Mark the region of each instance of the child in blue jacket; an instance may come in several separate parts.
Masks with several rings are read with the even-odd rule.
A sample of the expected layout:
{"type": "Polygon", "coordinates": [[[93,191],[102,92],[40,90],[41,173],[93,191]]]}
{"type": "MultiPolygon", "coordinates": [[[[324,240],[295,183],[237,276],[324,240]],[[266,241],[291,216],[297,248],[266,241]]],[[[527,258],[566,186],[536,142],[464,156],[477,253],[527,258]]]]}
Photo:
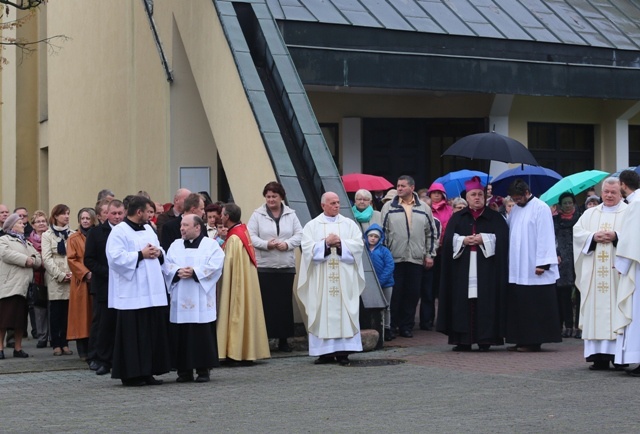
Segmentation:
{"type": "Polygon", "coordinates": [[[386,342],[396,338],[390,327],[390,305],[394,281],[394,263],[392,255],[390,251],[384,244],[384,233],[382,229],[378,224],[374,223],[365,231],[364,237],[375,272],[387,302],[387,307],[384,313],[383,321],[384,327],[384,338],[386,342]]]}

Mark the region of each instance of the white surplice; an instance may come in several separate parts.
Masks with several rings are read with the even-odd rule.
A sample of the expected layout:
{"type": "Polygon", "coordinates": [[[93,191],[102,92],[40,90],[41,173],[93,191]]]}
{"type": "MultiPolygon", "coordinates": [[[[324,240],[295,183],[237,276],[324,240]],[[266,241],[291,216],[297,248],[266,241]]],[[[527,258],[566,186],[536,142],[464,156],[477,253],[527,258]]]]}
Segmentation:
{"type": "Polygon", "coordinates": [[[524,207],[514,206],[511,211],[507,220],[510,228],[509,263],[509,283],[528,286],[533,285],[545,285],[554,284],[559,276],[554,227],[552,216],[549,206],[534,196],[524,207]],[[550,268],[540,275],[535,275],[535,267],[550,264],[550,268]]]}
{"type": "Polygon", "coordinates": [[[124,220],[113,228],[108,238],[106,246],[106,254],[109,267],[109,284],[108,307],[120,310],[133,310],[167,305],[166,289],[159,259],[143,259],[138,261],[140,251],[150,244],[161,249],[157,236],[149,225],[144,225],[144,230],[136,231],[124,220]]]}
{"type": "Polygon", "coordinates": [[[615,347],[616,335],[613,328],[614,318],[617,312],[617,292],[619,277],[619,273],[614,267],[616,249],[612,243],[597,243],[594,250],[589,251],[595,232],[606,230],[613,230],[620,236],[627,206],[623,201],[613,207],[608,207],[602,204],[585,211],[573,228],[573,244],[576,279],[576,286],[581,293],[580,316],[579,328],[582,329],[582,337],[584,341],[584,356],[588,357],[594,354],[615,354],[615,347]]]}
{"type": "MultiPolygon", "coordinates": [[[[470,299],[474,299],[478,297],[477,264],[477,251],[470,251],[469,271],[468,298],[470,299]]],[[[484,243],[478,246],[483,255],[487,258],[495,255],[496,242],[496,238],[495,234],[489,233],[480,233],[484,243]]],[[[465,237],[454,232],[453,239],[453,259],[457,259],[461,257],[463,252],[466,247],[463,242],[465,237]]]]}
{"type": "Polygon", "coordinates": [[[637,278],[640,274],[640,230],[638,230],[638,221],[640,221],[640,201],[636,200],[629,203],[617,248],[615,264],[617,271],[621,274],[618,287],[617,306],[619,313],[616,317],[614,328],[619,334],[616,343],[615,364],[640,363],[640,298],[635,293],[638,285],[637,278]]]}
{"type": "Polygon", "coordinates": [[[359,326],[359,309],[360,297],[365,285],[362,258],[364,243],[360,229],[353,221],[342,216],[330,217],[322,214],[304,226],[302,242],[302,256],[296,294],[309,335],[309,355],[316,356],[341,351],[362,351],[359,326]],[[339,235],[341,242],[342,255],[338,255],[336,249],[332,247],[330,255],[325,256],[325,238],[331,233],[339,235]]]}
{"type": "Polygon", "coordinates": [[[163,271],[170,298],[170,322],[179,324],[190,323],[209,323],[216,320],[216,284],[221,275],[224,261],[224,252],[216,241],[208,237],[204,237],[197,248],[186,248],[184,239],[179,239],[174,241],[168,250],[163,267],[163,271]],[[198,282],[194,278],[180,279],[174,284],[173,280],[179,268],[192,267],[198,282]]]}

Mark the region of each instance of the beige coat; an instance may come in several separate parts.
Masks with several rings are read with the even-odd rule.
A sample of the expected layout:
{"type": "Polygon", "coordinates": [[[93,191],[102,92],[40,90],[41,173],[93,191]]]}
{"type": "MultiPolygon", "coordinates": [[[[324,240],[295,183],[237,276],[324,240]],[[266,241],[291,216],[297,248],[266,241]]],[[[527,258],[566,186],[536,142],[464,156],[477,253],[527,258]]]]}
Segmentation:
{"type": "Polygon", "coordinates": [[[33,268],[26,268],[26,261],[30,256],[34,261],[34,268],[39,268],[42,263],[41,257],[30,242],[24,244],[18,239],[10,235],[0,236],[0,299],[18,295],[26,297],[28,286],[33,278],[33,268]]]}
{"type": "MultiPolygon", "coordinates": [[[[46,272],[45,279],[48,289],[49,300],[68,300],[70,292],[70,282],[64,282],[65,275],[70,271],[67,261],[66,255],[60,255],[57,251],[57,246],[60,239],[50,228],[42,236],[42,258],[46,272]]],[[[70,230],[70,234],[75,232],[70,230]]]]}

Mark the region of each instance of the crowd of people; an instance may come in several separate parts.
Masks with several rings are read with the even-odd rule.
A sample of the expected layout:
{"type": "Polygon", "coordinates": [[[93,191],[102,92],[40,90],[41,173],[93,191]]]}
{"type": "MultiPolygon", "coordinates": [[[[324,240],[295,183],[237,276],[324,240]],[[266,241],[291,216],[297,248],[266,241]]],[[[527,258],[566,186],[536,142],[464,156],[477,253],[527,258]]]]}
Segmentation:
{"type": "MultiPolygon", "coordinates": [[[[28,358],[21,344],[30,326],[39,350],[51,346],[54,356],[73,355],[68,341],[76,341],[76,353],[99,375],[110,374],[128,387],[161,384],[154,376],[177,370],[177,382],[208,382],[213,367],[247,365],[270,357],[269,339],[277,340],[277,351],[292,352],[289,340],[294,334],[294,295],[308,333],[310,356],[318,357],[314,363],[350,365],[349,354],[362,350],[359,318],[360,296],[364,288],[363,255],[369,255],[388,306],[382,317],[384,339],[412,338],[417,315],[420,329],[443,332],[455,351],[488,351],[491,346],[510,344],[508,351],[539,352],[542,344],[573,337],[584,339],[584,356],[594,370],[619,369],[640,361],[640,297],[633,297],[640,260],[638,233],[633,223],[640,217],[640,181],[636,172],[626,171],[602,181],[602,201],[592,190],[581,208],[571,192],[564,193],[553,208],[536,198],[523,180],[517,180],[509,187],[509,198],[494,197],[478,176],[466,181],[464,197],[448,198],[441,183],[416,191],[413,177],[400,176],[394,189],[386,192],[359,190],[354,195],[353,220],[340,216],[340,197],[332,191],[321,196],[322,213],[303,227],[286,200],[284,186],[272,181],[263,188],[264,204],[252,212],[245,226],[238,204],[213,202],[207,194],[178,189],[171,204],[154,203],[143,190],[118,201],[110,190],[100,191],[95,208],[81,208],[77,214],[77,229],[71,229],[69,207],[58,203],[49,214],[20,207],[12,212],[0,203],[0,359],[5,359],[5,348],[13,348],[13,358],[28,358]],[[296,270],[295,249],[301,249],[301,262],[296,270]]],[[[640,367],[627,372],[640,377],[640,367]]]]}

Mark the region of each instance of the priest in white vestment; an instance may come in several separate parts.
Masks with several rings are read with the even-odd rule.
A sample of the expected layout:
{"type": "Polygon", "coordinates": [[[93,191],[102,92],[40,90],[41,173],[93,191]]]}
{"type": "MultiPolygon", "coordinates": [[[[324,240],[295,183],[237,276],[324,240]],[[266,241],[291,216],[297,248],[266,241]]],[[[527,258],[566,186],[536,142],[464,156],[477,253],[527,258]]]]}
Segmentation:
{"type": "Polygon", "coordinates": [[[143,196],[134,196],[129,203],[126,218],[112,229],[106,244],[106,255],[109,267],[108,298],[108,306],[115,309],[117,314],[113,355],[112,378],[120,379],[125,386],[157,385],[163,383],[152,376],[169,372],[171,365],[167,315],[167,297],[161,264],[164,260],[164,255],[155,232],[148,223],[154,209],[151,201],[143,196]]]}
{"type": "Polygon", "coordinates": [[[593,362],[590,370],[608,370],[610,365],[614,360],[616,337],[613,327],[615,314],[617,316],[617,293],[619,274],[614,267],[614,263],[620,232],[625,218],[627,205],[622,201],[619,179],[611,177],[604,180],[602,187],[602,195],[603,203],[585,211],[573,228],[573,242],[576,277],[576,285],[581,295],[579,327],[582,331],[582,338],[584,342],[584,355],[587,362],[593,362]]]}
{"type": "MultiPolygon", "coordinates": [[[[640,201],[632,201],[625,212],[625,221],[622,227],[616,254],[615,267],[621,275],[618,287],[617,307],[619,312],[614,327],[618,334],[616,343],[615,364],[631,364],[640,363],[640,296],[636,296],[635,292],[638,286],[637,280],[640,275],[640,231],[637,226],[640,219],[640,201]]],[[[627,372],[633,376],[640,377],[640,366],[627,372]]]]}
{"type": "Polygon", "coordinates": [[[165,279],[170,297],[170,329],[173,351],[173,367],[177,369],[179,383],[194,381],[194,368],[197,375],[196,382],[206,382],[210,380],[209,369],[219,366],[216,331],[216,284],[222,273],[224,253],[218,243],[202,233],[205,223],[201,218],[194,214],[183,215],[180,226],[181,239],[175,240],[168,249],[163,268],[165,279]]]}
{"type": "Polygon", "coordinates": [[[345,366],[349,365],[348,353],[362,351],[359,323],[359,310],[360,296],[365,286],[364,274],[362,262],[364,244],[361,231],[355,222],[339,214],[340,202],[336,193],[327,192],[322,196],[321,203],[323,213],[305,225],[302,240],[302,256],[297,290],[296,294],[309,334],[309,355],[320,356],[315,363],[320,364],[337,362],[345,366]]]}
{"type": "Polygon", "coordinates": [[[510,231],[509,258],[509,288],[507,294],[507,320],[506,341],[517,345],[508,348],[509,351],[528,352],[540,351],[542,343],[553,342],[561,342],[560,322],[556,290],[556,282],[559,276],[555,236],[552,216],[549,206],[531,194],[529,187],[522,179],[516,179],[510,187],[508,192],[517,206],[513,207],[508,218],[510,231]]]}

